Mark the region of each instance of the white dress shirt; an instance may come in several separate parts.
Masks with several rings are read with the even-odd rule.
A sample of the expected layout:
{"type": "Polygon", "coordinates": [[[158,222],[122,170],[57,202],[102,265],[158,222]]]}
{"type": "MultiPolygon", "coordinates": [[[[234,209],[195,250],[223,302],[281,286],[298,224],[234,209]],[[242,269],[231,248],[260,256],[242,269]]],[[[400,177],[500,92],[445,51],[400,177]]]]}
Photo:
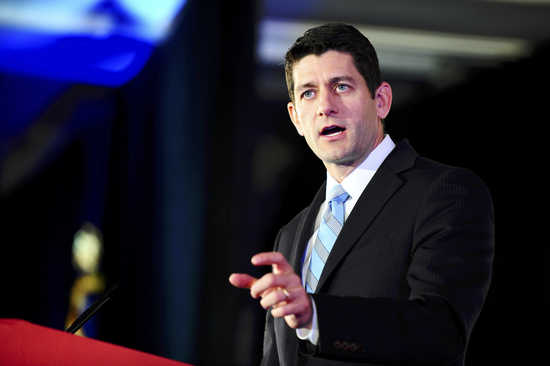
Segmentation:
{"type": "MultiPolygon", "coordinates": [[[[367,157],[364,161],[347,176],[344,179],[340,184],[343,188],[350,196],[345,203],[345,221],[348,218],[359,198],[379,167],[394,148],[395,144],[388,134],[384,138],[380,143],[367,157]]],[[[314,232],[308,242],[306,253],[302,269],[302,281],[304,286],[314,244],[323,214],[327,208],[328,203],[326,199],[321,205],[315,221],[314,232]]],[[[303,340],[308,339],[312,344],[317,345],[319,337],[319,333],[316,308],[314,301],[312,300],[313,310],[312,329],[300,328],[296,330],[298,338],[303,340]]],[[[327,171],[327,180],[325,198],[330,193],[335,186],[339,184],[327,171]]]]}

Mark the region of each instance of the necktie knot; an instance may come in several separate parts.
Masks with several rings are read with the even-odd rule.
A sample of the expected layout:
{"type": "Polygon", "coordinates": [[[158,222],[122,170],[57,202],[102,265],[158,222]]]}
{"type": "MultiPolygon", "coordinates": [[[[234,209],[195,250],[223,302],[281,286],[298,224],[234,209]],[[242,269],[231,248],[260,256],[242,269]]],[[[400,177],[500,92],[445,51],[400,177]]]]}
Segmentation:
{"type": "Polygon", "coordinates": [[[336,185],[331,191],[328,196],[329,198],[329,202],[336,201],[334,202],[342,203],[346,201],[350,196],[349,195],[343,188],[341,185],[336,185]]]}
{"type": "Polygon", "coordinates": [[[350,197],[348,193],[341,187],[343,186],[337,185],[330,193],[329,197],[333,197],[329,201],[329,206],[332,213],[339,222],[343,224],[345,216],[345,212],[344,205],[345,201],[350,197]]]}
{"type": "Polygon", "coordinates": [[[348,193],[344,191],[344,192],[334,197],[330,200],[330,202],[334,202],[338,204],[341,204],[345,202],[350,197],[348,193]]]}

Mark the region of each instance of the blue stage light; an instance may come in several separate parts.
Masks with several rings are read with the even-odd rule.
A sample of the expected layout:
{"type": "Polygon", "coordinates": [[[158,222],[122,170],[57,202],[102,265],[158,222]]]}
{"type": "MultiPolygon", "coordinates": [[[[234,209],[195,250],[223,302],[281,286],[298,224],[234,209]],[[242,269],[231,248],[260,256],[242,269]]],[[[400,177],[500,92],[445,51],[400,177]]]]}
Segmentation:
{"type": "Polygon", "coordinates": [[[19,73],[63,81],[88,83],[96,85],[119,86],[134,77],[143,67],[149,58],[154,47],[168,35],[176,16],[185,4],[185,0],[130,1],[126,0],[28,0],[24,2],[7,0],[0,0],[0,69],[6,72],[19,73]]]}

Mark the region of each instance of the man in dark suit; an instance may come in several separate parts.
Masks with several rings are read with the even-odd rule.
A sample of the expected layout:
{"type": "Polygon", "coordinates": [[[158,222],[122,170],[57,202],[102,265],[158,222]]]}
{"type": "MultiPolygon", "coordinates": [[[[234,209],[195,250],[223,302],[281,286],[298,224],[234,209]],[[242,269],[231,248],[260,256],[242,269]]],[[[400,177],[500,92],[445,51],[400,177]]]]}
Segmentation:
{"type": "Polygon", "coordinates": [[[469,336],[486,296],[491,275],[494,243],[492,202],[488,191],[482,181],[468,170],[447,166],[418,156],[406,140],[396,143],[383,131],[383,121],[391,108],[392,92],[389,84],[381,80],[376,53],[368,40],[353,27],[341,24],[330,24],[308,30],[287,52],[285,69],[290,98],[288,111],[295,128],[327,168],[327,178],[310,205],[279,231],[273,252],[256,254],[251,260],[254,265],[272,265],[272,272],[258,279],[246,274],[232,274],[229,281],[235,286],[250,289],[252,297],[258,298],[267,312],[262,365],[420,364],[463,365],[469,336]]]}

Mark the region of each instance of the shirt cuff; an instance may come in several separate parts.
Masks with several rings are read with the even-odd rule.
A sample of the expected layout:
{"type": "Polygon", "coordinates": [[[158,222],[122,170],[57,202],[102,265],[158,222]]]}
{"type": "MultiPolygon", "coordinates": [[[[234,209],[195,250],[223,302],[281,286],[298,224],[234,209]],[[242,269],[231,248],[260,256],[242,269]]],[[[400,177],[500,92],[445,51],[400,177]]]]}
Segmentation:
{"type": "Polygon", "coordinates": [[[316,308],[315,303],[313,298],[311,298],[312,306],[313,310],[312,319],[312,329],[304,328],[300,328],[296,329],[296,333],[298,338],[302,340],[308,340],[314,345],[318,345],[319,336],[319,332],[318,325],[316,308]]]}

